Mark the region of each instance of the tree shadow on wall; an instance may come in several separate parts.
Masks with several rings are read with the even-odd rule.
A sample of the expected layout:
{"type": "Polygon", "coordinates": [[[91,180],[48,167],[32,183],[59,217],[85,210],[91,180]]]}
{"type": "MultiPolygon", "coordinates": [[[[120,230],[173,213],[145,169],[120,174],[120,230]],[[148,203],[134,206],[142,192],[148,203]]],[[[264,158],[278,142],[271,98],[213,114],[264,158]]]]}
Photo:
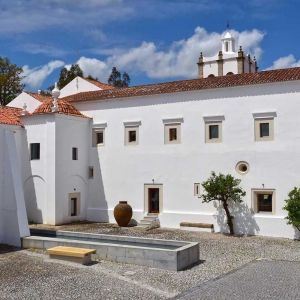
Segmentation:
{"type": "MultiPolygon", "coordinates": [[[[236,234],[249,235],[253,235],[259,232],[260,229],[254,217],[254,211],[248,207],[245,203],[234,204],[230,203],[230,210],[231,214],[234,218],[233,217],[234,230],[236,234]]],[[[220,228],[221,232],[225,233],[229,233],[229,229],[227,223],[227,219],[222,204],[215,201],[214,206],[217,210],[217,216],[215,216],[217,222],[220,228]]]]}

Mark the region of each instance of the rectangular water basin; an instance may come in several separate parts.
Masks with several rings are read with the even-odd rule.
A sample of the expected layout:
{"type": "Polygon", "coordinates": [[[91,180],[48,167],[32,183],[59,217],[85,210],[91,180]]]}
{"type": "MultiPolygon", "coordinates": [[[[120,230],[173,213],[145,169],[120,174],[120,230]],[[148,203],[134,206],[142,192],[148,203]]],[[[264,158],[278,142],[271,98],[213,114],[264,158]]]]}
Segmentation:
{"type": "Polygon", "coordinates": [[[176,271],[188,268],[195,264],[199,261],[199,244],[192,242],[145,238],[100,234],[84,233],[80,232],[58,231],[54,232],[32,231],[33,236],[23,238],[22,242],[23,248],[28,248],[47,249],[56,246],[70,246],[96,249],[96,256],[101,259],[125,263],[129,263],[176,271]]]}

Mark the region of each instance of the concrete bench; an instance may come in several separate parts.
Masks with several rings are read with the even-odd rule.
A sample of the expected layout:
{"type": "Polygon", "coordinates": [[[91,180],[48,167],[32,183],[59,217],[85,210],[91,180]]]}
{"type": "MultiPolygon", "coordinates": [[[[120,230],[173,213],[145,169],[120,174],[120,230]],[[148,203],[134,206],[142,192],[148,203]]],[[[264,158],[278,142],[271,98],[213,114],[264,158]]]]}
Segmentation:
{"type": "Polygon", "coordinates": [[[84,265],[90,264],[91,262],[91,254],[95,254],[97,250],[93,249],[89,249],[73,247],[58,246],[51,248],[47,249],[47,253],[48,253],[50,258],[59,259],[75,262],[80,263],[84,265]]]}
{"type": "Polygon", "coordinates": [[[183,222],[181,222],[180,225],[180,229],[192,231],[199,231],[210,232],[214,232],[214,226],[213,224],[201,223],[183,222]]]}

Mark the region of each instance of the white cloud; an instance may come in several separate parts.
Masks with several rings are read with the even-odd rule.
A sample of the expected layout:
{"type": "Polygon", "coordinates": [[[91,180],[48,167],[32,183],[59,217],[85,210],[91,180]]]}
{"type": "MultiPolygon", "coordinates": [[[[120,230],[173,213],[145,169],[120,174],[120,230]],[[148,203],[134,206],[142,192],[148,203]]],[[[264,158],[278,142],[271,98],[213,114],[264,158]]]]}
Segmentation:
{"type": "MultiPolygon", "coordinates": [[[[197,27],[191,37],[174,42],[165,49],[160,49],[152,42],[144,42],[138,47],[116,51],[116,54],[109,56],[104,60],[100,60],[93,58],[81,57],[77,62],[83,70],[85,75],[91,75],[97,77],[101,80],[106,81],[112,67],[115,66],[119,69],[131,73],[142,73],[151,78],[174,78],[178,77],[189,78],[193,78],[197,76],[197,68],[196,64],[201,50],[205,56],[213,56],[221,49],[221,38],[222,34],[214,32],[210,33],[203,28],[197,27]]],[[[254,55],[259,59],[262,53],[260,44],[264,36],[264,32],[255,29],[241,32],[232,31],[237,40],[237,45],[242,44],[245,51],[254,55]]]]}
{"type": "Polygon", "coordinates": [[[30,69],[28,65],[23,66],[23,75],[26,77],[23,79],[23,83],[33,88],[37,88],[41,86],[46,78],[56,69],[61,67],[65,64],[64,62],[59,60],[54,60],[56,61],[51,61],[47,64],[43,66],[37,67],[30,69]]]}
{"type": "MultiPolygon", "coordinates": [[[[189,38],[176,41],[163,49],[159,48],[154,42],[142,42],[139,46],[127,49],[116,49],[106,56],[106,59],[102,60],[95,58],[81,56],[77,62],[83,71],[85,76],[90,75],[97,77],[100,81],[106,82],[112,67],[115,66],[121,71],[125,71],[132,75],[135,74],[143,74],[149,78],[158,79],[193,78],[197,78],[197,66],[196,64],[201,50],[205,56],[212,56],[218,53],[221,47],[221,41],[222,33],[208,32],[203,28],[197,27],[194,32],[189,38]]],[[[250,53],[260,58],[262,51],[260,44],[264,36],[264,32],[254,29],[253,30],[240,32],[232,31],[237,41],[237,46],[241,44],[246,53],[250,53]]],[[[27,66],[23,67],[27,77],[24,82],[34,87],[38,87],[48,75],[52,73],[54,69],[61,67],[63,63],[60,61],[53,61],[42,67],[31,69],[27,66]]],[[[71,65],[65,65],[68,69],[71,65]]]]}
{"type": "Polygon", "coordinates": [[[271,66],[265,70],[281,69],[295,67],[299,67],[300,65],[300,60],[297,61],[294,55],[290,54],[290,55],[283,57],[281,57],[273,62],[272,66],[271,66]]]}

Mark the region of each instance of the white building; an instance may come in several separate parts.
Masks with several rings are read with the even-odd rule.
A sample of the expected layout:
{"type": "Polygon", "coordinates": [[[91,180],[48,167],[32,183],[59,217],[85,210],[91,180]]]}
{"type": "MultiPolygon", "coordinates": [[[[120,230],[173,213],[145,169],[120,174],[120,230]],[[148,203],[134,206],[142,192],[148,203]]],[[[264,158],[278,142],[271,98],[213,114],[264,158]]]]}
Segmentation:
{"type": "MultiPolygon", "coordinates": [[[[11,108],[0,109],[0,123],[14,131],[19,155],[25,198],[29,221],[51,224],[59,224],[80,220],[114,222],[113,209],[120,200],[126,200],[132,206],[135,218],[138,222],[149,213],[157,213],[162,227],[178,228],[181,222],[213,223],[215,231],[227,231],[226,221],[218,203],[202,203],[199,195],[203,192],[200,183],[209,177],[212,171],[229,173],[242,180],[241,184],[247,194],[242,205],[233,210],[235,230],[241,233],[294,238],[297,234],[293,227],[286,224],[283,206],[288,193],[294,186],[299,186],[300,149],[300,136],[295,129],[300,125],[298,114],[300,110],[300,68],[259,72],[251,67],[248,71],[239,72],[239,62],[234,51],[234,39],[227,34],[223,38],[223,73],[232,72],[230,77],[215,72],[216,78],[204,78],[116,89],[78,92],[76,89],[72,95],[53,101],[47,98],[32,114],[11,108]],[[232,67],[225,67],[227,63],[232,67]]],[[[209,77],[212,71],[206,71],[205,64],[202,77],[209,77]]],[[[20,100],[18,107],[24,107],[20,100]]]]}

